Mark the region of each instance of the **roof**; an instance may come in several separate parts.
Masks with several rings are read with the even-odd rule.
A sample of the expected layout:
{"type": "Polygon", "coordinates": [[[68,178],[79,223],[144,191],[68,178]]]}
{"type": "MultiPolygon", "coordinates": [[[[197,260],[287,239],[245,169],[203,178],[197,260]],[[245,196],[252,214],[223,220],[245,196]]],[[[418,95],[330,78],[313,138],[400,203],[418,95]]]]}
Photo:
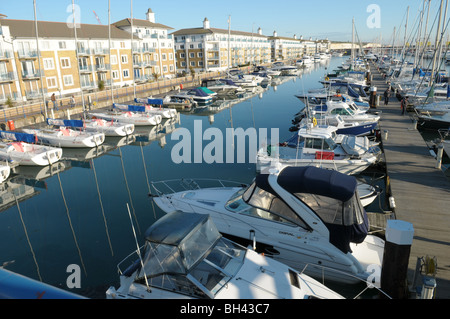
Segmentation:
{"type": "MultiPolygon", "coordinates": [[[[69,27],[66,22],[37,21],[39,38],[67,38],[74,39],[74,29],[69,27]]],[[[5,26],[9,26],[11,36],[17,38],[36,38],[35,27],[35,20],[24,20],[2,19],[1,24],[5,26]]],[[[108,39],[109,35],[108,25],[80,24],[80,26],[77,30],[77,38],[82,39],[108,39]]],[[[113,25],[111,25],[111,39],[130,39],[130,33],[124,31],[113,25]]]]}
{"type": "MultiPolygon", "coordinates": [[[[278,175],[277,182],[282,188],[291,193],[307,193],[325,196],[339,200],[346,201],[352,198],[356,191],[357,187],[357,182],[355,177],[344,174],[334,170],[318,168],[311,166],[302,167],[288,166],[283,169],[278,175]]],[[[269,174],[260,174],[255,179],[256,185],[261,188],[271,193],[275,193],[268,182],[269,174]]]]}
{"type": "Polygon", "coordinates": [[[145,237],[147,241],[169,245],[179,245],[184,238],[196,228],[206,222],[209,217],[207,214],[187,213],[179,211],[176,211],[165,215],[159,219],[148,228],[145,234],[145,237]]]}
{"type": "MultiPolygon", "coordinates": [[[[191,28],[181,29],[172,33],[172,35],[184,35],[201,34],[205,34],[222,33],[228,35],[228,30],[224,29],[212,28],[208,28],[206,29],[202,27],[197,27],[199,28],[191,28]]],[[[230,34],[233,35],[251,36],[256,37],[268,38],[267,36],[256,33],[230,30],[230,34]]]]}
{"type": "MultiPolygon", "coordinates": [[[[133,26],[148,27],[153,28],[172,29],[174,28],[158,23],[154,23],[147,20],[139,19],[134,19],[133,17],[133,26]]],[[[125,19],[121,20],[114,23],[112,24],[119,28],[123,26],[131,26],[131,21],[130,17],[125,19]]]]}

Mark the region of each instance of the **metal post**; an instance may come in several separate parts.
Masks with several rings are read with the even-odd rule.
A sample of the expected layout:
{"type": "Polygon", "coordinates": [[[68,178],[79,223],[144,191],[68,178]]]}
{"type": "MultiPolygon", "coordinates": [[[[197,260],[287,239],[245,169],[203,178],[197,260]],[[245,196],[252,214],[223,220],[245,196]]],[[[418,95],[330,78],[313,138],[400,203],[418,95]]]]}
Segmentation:
{"type": "Polygon", "coordinates": [[[436,167],[437,169],[441,169],[442,162],[443,152],[444,147],[442,143],[440,143],[438,147],[437,156],[437,160],[436,167]]]}

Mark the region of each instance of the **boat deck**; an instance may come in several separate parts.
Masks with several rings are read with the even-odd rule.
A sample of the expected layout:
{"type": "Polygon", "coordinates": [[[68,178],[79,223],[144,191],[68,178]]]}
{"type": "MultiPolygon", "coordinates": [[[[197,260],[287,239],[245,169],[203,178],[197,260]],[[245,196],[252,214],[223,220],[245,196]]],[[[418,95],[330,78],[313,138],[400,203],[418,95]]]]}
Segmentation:
{"type": "MultiPolygon", "coordinates": [[[[395,215],[397,219],[412,223],[414,228],[414,237],[409,260],[408,279],[410,284],[413,277],[418,258],[429,256],[437,258],[437,273],[436,278],[437,284],[435,298],[444,299],[450,298],[450,182],[442,170],[436,168],[436,159],[431,155],[425,142],[420,133],[414,126],[413,118],[407,114],[401,115],[400,103],[395,96],[391,96],[388,106],[384,106],[384,100],[380,100],[380,105],[377,110],[382,111],[380,125],[382,140],[386,163],[387,175],[389,179],[390,192],[395,200],[395,215]],[[383,131],[387,131],[387,138],[383,139],[383,131]]],[[[377,96],[382,95],[387,86],[386,82],[376,68],[372,64],[371,69],[373,76],[372,85],[377,87],[377,96]]]]}

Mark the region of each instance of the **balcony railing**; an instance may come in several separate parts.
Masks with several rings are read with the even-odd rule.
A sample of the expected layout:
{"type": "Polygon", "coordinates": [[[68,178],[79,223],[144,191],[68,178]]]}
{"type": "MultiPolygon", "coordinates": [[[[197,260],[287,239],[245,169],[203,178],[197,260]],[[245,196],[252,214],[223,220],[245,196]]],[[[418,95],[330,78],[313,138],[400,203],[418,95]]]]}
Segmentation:
{"type": "Polygon", "coordinates": [[[0,50],[0,60],[7,59],[9,59],[13,57],[12,51],[8,50],[0,50]]]}
{"type": "Polygon", "coordinates": [[[90,49],[92,50],[92,54],[97,55],[105,55],[109,54],[109,49],[101,48],[93,48],[95,49],[90,49]]]}
{"type": "Polygon", "coordinates": [[[41,72],[38,70],[34,70],[36,71],[22,71],[22,78],[25,79],[30,79],[39,78],[41,76],[41,72]]]}
{"type": "Polygon", "coordinates": [[[90,89],[95,88],[95,83],[93,82],[82,82],[81,85],[82,89],[90,89]]]}
{"type": "Polygon", "coordinates": [[[35,58],[37,58],[38,55],[36,50],[18,50],[17,52],[20,59],[35,58]]]}
{"type": "MultiPolygon", "coordinates": [[[[42,91],[39,89],[37,92],[36,90],[30,91],[25,91],[25,97],[28,99],[34,99],[41,98],[42,96],[42,91]]],[[[42,90],[44,91],[43,94],[47,93],[47,89],[42,90]]]]}
{"type": "Polygon", "coordinates": [[[93,72],[93,66],[91,65],[81,65],[79,66],[80,72],[85,73],[90,72],[88,73],[93,72]]]}
{"type": "Polygon", "coordinates": [[[10,72],[6,73],[0,73],[0,82],[10,82],[15,80],[16,78],[15,73],[13,72],[10,72]]]}
{"type": "Polygon", "coordinates": [[[96,64],[95,66],[95,70],[98,71],[108,71],[110,68],[110,64],[96,64]]]}
{"type": "Polygon", "coordinates": [[[92,50],[88,48],[78,48],[77,50],[79,55],[88,55],[92,54],[92,50]]]}

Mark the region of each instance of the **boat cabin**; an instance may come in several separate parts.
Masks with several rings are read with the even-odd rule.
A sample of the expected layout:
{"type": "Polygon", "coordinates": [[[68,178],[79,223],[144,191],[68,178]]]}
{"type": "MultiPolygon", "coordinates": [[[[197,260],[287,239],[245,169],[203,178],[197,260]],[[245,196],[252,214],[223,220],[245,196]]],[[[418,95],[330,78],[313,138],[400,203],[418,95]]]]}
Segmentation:
{"type": "MultiPolygon", "coordinates": [[[[312,166],[300,167],[289,166],[284,168],[278,175],[276,180],[278,185],[292,195],[316,214],[323,222],[329,231],[329,242],[345,253],[351,252],[350,243],[362,243],[368,233],[368,218],[357,193],[357,182],[354,177],[331,170],[317,168],[312,166]]],[[[226,208],[231,211],[250,214],[277,222],[290,223],[308,229],[314,228],[314,225],[308,225],[303,221],[301,213],[302,209],[298,207],[290,207],[269,183],[269,174],[259,174],[251,185],[239,192],[227,202],[226,208]]]]}
{"type": "Polygon", "coordinates": [[[178,211],[164,216],[154,223],[145,233],[145,245],[143,255],[143,268],[139,259],[122,274],[127,277],[136,274],[135,282],[155,288],[178,294],[199,298],[212,298],[237,273],[244,261],[246,249],[222,237],[209,215],[193,213],[186,213],[178,211]]]}

